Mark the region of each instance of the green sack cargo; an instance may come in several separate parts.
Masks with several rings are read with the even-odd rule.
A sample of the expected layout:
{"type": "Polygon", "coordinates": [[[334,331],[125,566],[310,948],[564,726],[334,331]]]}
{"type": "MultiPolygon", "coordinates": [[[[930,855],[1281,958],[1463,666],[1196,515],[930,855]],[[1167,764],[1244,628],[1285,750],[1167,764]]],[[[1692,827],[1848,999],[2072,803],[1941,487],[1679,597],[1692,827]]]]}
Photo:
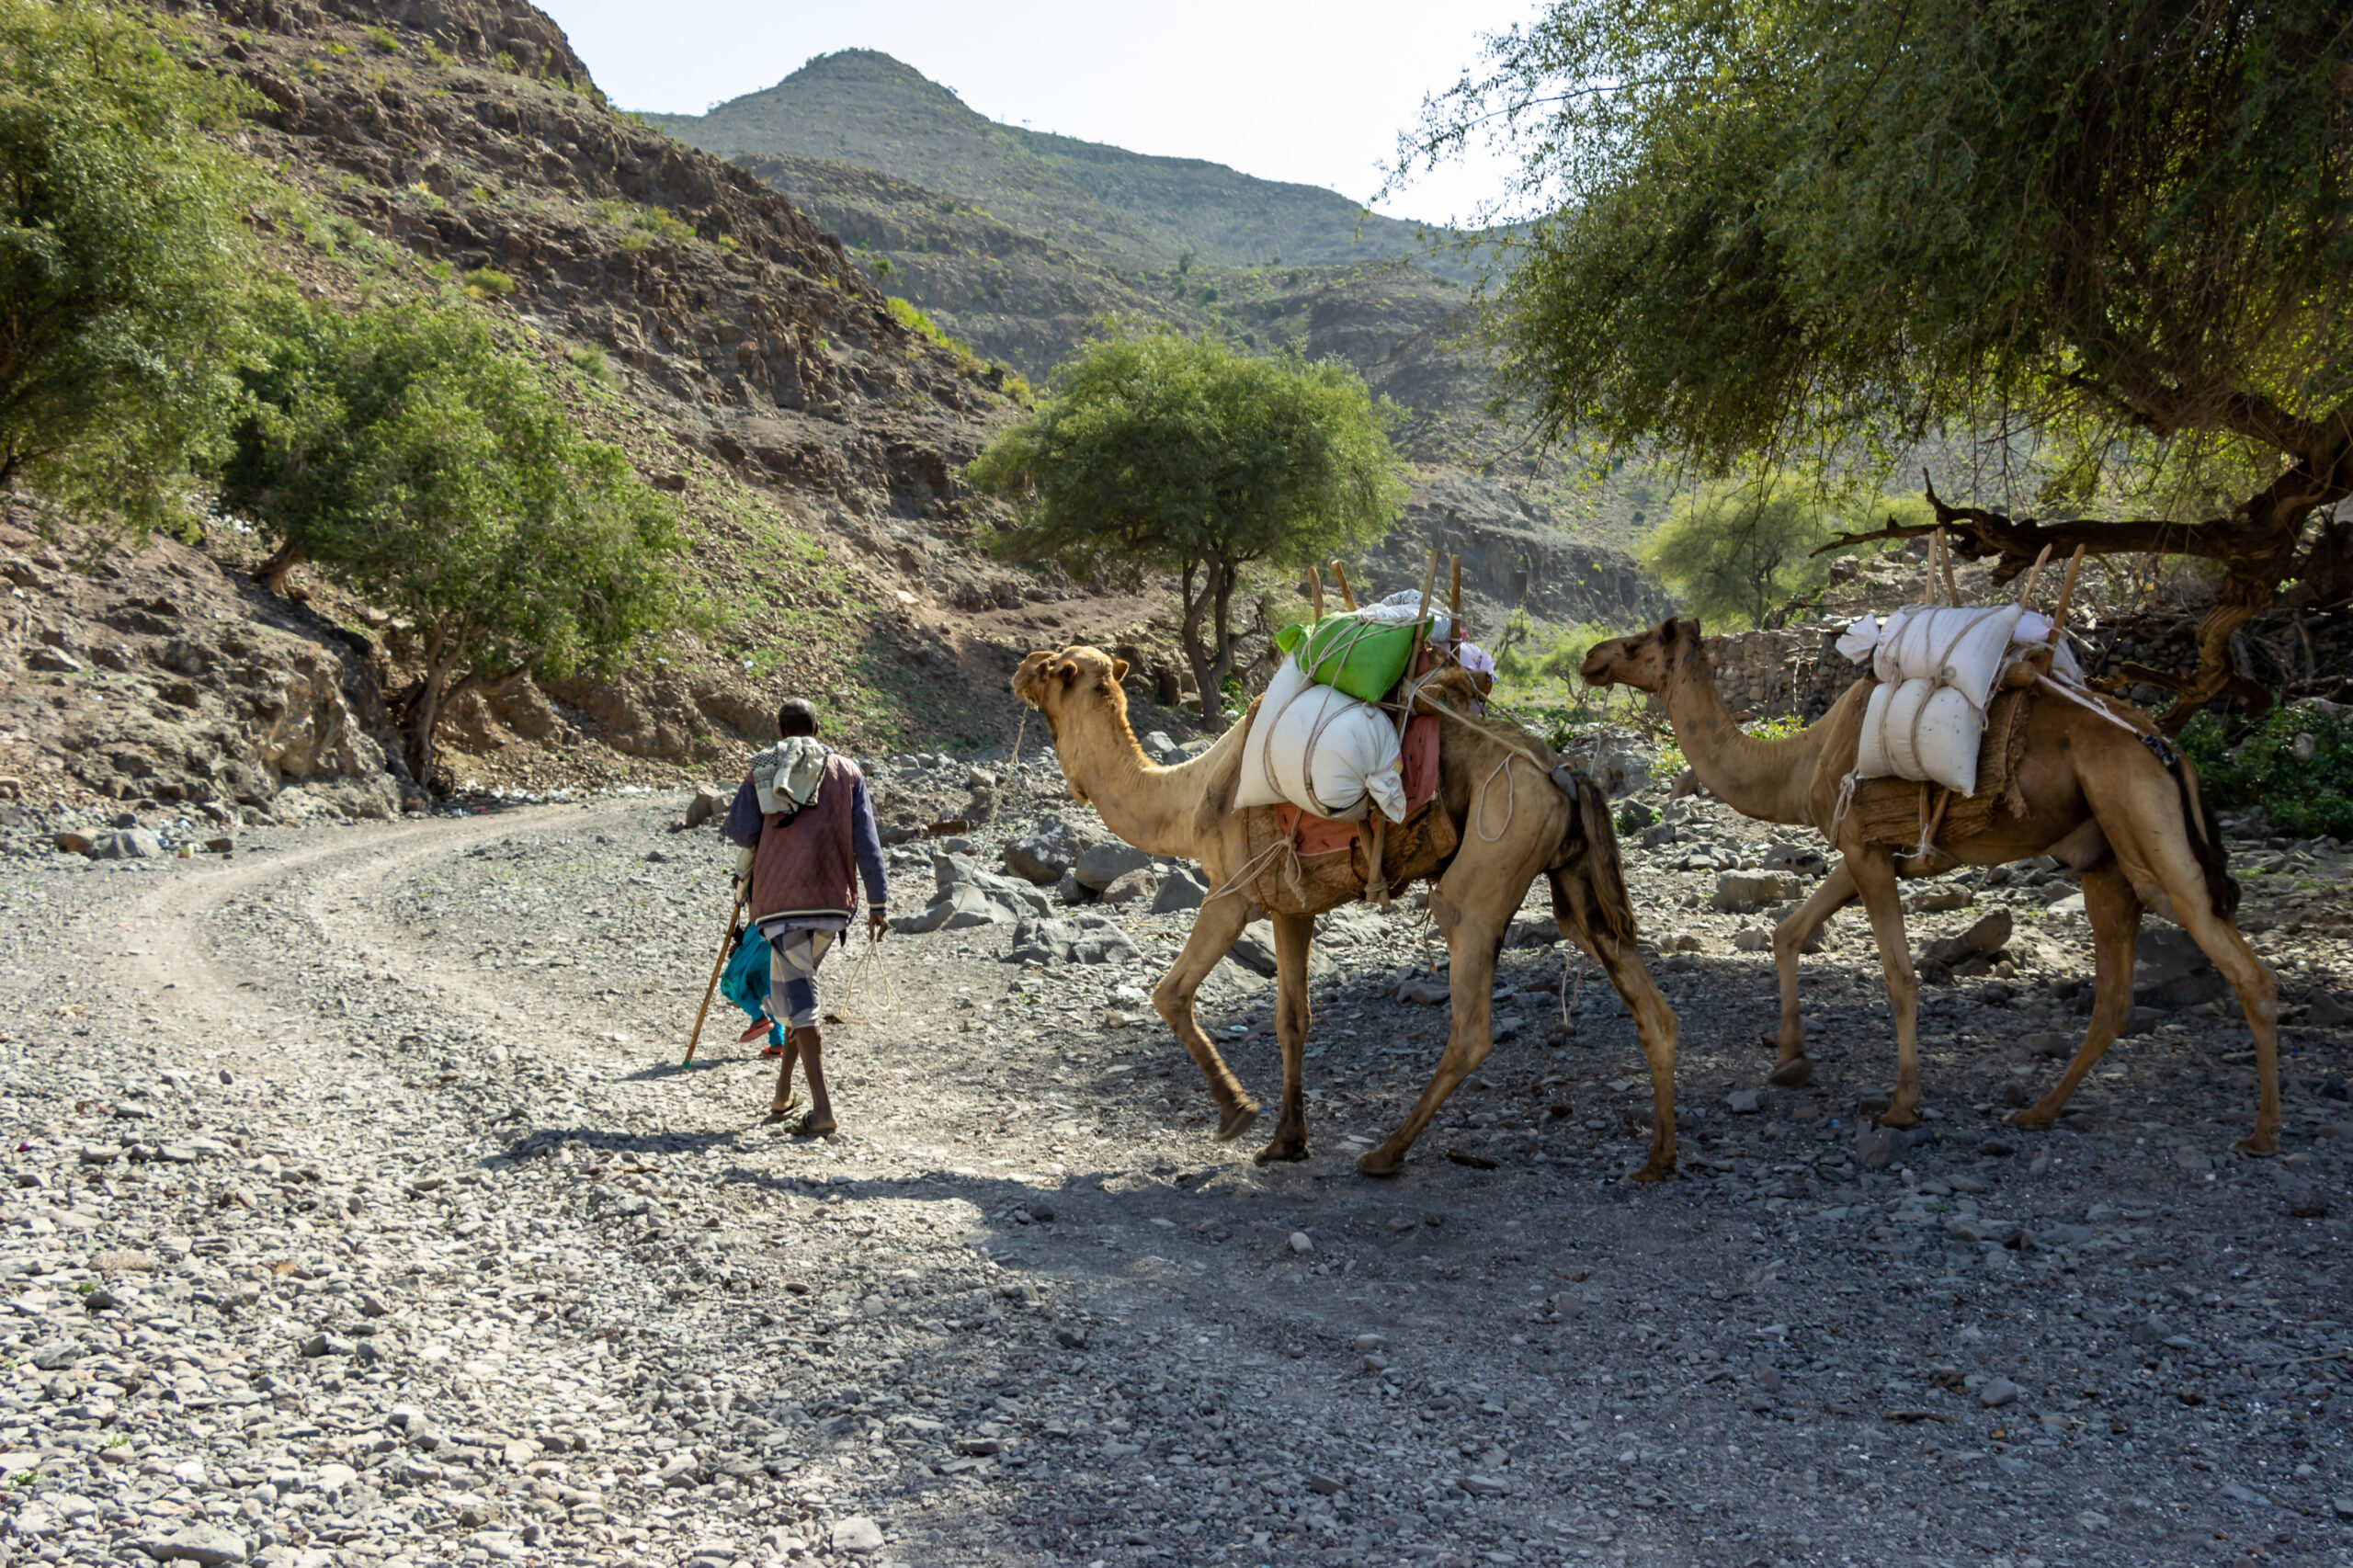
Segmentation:
{"type": "MultiPolygon", "coordinates": [[[[1401,617],[1393,621],[1364,611],[1330,613],[1312,625],[1292,624],[1276,634],[1277,648],[1293,657],[1313,680],[1363,701],[1379,702],[1403,677],[1416,628],[1411,608],[1395,612],[1401,617]]],[[[1441,638],[1445,631],[1443,615],[1432,615],[1429,637],[1441,638]]]]}

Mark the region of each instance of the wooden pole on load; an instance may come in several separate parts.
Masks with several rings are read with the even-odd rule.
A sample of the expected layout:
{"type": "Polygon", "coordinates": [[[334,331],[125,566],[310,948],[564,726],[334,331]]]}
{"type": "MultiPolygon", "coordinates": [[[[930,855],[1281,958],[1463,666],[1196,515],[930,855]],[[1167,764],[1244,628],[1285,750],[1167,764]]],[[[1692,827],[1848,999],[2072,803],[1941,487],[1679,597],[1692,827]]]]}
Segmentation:
{"type": "Polygon", "coordinates": [[[2063,577],[2062,588],[2052,618],[2052,623],[2048,641],[2055,643],[2063,636],[2066,618],[2085,552],[2085,546],[2078,545],[2072,555],[2063,577]]]}
{"type": "Polygon", "coordinates": [[[1917,602],[1923,605],[1934,604],[1937,572],[1944,533],[1939,528],[1928,539],[1924,579],[1917,602]]]}
{"type": "Polygon", "coordinates": [[[1458,648],[1462,639],[1462,609],[1461,561],[1459,554],[1450,555],[1449,608],[1450,623],[1449,631],[1449,642],[1458,648]]]}
{"type": "Polygon", "coordinates": [[[2018,603],[2022,608],[2028,608],[2032,592],[2051,555],[2052,546],[2045,545],[2025,577],[2018,595],[2018,603]]]}
{"type": "Polygon", "coordinates": [[[1943,531],[1939,529],[1937,538],[1949,605],[1958,608],[1961,603],[1953,566],[1950,549],[1943,531]]]}
{"type": "Polygon", "coordinates": [[[1306,569],[1313,620],[1320,621],[1324,613],[1324,594],[1320,575],[1312,562],[1306,569]]]}
{"type": "Polygon", "coordinates": [[[1336,558],[1330,564],[1336,585],[1340,594],[1345,608],[1353,613],[1358,608],[1343,565],[1336,558]]]}
{"type": "MultiPolygon", "coordinates": [[[[1434,547],[1430,551],[1402,684],[1405,695],[1397,721],[1401,742],[1412,717],[1416,666],[1426,641],[1429,611],[1439,560],[1434,547]]],[[[1388,899],[1388,885],[1383,860],[1386,818],[1376,803],[1370,812],[1371,830],[1369,850],[1370,864],[1366,899],[1386,905],[1388,899]]]]}

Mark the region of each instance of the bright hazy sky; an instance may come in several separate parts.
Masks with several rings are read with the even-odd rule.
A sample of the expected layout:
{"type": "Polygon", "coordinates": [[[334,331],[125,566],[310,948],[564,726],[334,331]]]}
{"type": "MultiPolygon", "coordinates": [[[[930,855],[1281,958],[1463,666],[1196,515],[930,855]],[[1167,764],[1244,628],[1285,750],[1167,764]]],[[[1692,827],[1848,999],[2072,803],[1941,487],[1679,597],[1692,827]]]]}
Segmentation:
{"type": "MultiPolygon", "coordinates": [[[[691,113],[778,82],[814,55],[858,46],[886,51],[956,91],[966,104],[989,118],[1147,153],[1209,159],[1261,177],[1324,186],[1362,201],[1372,197],[1400,131],[1413,122],[1424,95],[1450,85],[1480,55],[1480,37],[1537,15],[1535,0],[1358,0],[1348,5],[1292,0],[1196,0],[1168,6],[1073,0],[538,0],[564,28],[608,97],[623,108],[691,113]]],[[[1490,156],[1443,166],[1382,206],[1391,215],[1442,223],[1502,193],[1506,170],[1490,156]]]]}

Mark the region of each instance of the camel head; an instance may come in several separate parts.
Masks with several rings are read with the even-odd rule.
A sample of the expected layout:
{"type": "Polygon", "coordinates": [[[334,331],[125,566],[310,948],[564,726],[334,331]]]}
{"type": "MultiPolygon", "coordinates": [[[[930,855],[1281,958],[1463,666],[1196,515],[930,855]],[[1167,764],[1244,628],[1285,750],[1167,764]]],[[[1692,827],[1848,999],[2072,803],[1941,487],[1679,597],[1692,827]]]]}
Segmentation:
{"type": "Polygon", "coordinates": [[[1014,675],[1014,696],[1045,714],[1045,723],[1059,747],[1064,722],[1089,706],[1107,706],[1117,727],[1127,731],[1127,692],[1120,691],[1120,680],[1127,678],[1127,659],[1115,659],[1099,648],[1075,642],[1056,653],[1041,649],[1023,660],[1014,675]]]}
{"type": "Polygon", "coordinates": [[[1648,631],[1600,642],[1593,647],[1580,667],[1580,676],[1589,686],[1601,687],[1621,684],[1650,693],[1660,692],[1671,672],[1685,666],[1701,654],[1701,626],[1696,619],[1670,618],[1648,631]]]}

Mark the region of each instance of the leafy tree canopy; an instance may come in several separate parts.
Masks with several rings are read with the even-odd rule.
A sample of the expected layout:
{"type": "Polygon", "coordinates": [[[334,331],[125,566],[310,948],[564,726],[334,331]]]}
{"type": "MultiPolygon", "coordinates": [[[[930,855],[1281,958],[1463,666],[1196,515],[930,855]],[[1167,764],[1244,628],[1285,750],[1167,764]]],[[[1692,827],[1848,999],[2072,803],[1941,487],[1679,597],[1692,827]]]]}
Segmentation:
{"type": "Polygon", "coordinates": [[[280,561],[301,556],[411,623],[423,671],[417,684],[395,699],[413,778],[430,776],[437,719],[450,699],[470,689],[494,689],[523,674],[615,673],[648,637],[679,622],[688,608],[674,562],[685,548],[667,501],[638,479],[619,448],[581,438],[530,363],[501,347],[477,312],[417,304],[358,313],[288,300],[270,310],[271,350],[248,375],[254,405],[226,471],[222,500],[284,541],[280,561]]]}
{"type": "MultiPolygon", "coordinates": [[[[1684,496],[1641,550],[1641,558],[1699,617],[1764,627],[1780,606],[1826,586],[1830,562],[1818,551],[1838,535],[1841,515],[1820,487],[1800,474],[1770,472],[1739,481],[1707,485],[1684,496]]],[[[1859,513],[1900,523],[1932,523],[1933,514],[1924,499],[1880,497],[1859,513]]]]}
{"type": "Polygon", "coordinates": [[[240,335],[237,309],[254,254],[240,212],[256,184],[247,163],[215,137],[238,120],[242,95],[211,73],[191,70],[165,47],[174,37],[142,8],[104,9],[83,0],[0,0],[0,487],[28,478],[51,496],[142,534],[156,525],[191,519],[192,462],[212,458],[236,403],[231,356],[240,335]]]}
{"type": "Polygon", "coordinates": [[[1507,381],[1548,432],[1653,445],[1721,475],[1764,457],[1851,463],[1944,430],[2034,433],[2058,521],[1937,504],[1961,551],[2018,570],[2044,545],[2207,555],[2228,568],[2179,719],[2226,684],[2228,632],[2296,578],[2329,594],[2353,590],[2346,532],[2307,534],[2314,512],[2353,494],[2352,116],[2347,109],[2353,15],[2339,0],[1917,0],[1881,6],[1837,0],[1556,0],[1536,23],[1493,39],[1484,69],[1427,106],[1400,169],[1492,133],[1519,153],[1526,244],[1496,300],[1507,381]]]}
{"type": "Polygon", "coordinates": [[[1385,429],[1387,415],[1353,369],[1338,362],[1249,358],[1224,343],[1156,330],[1098,335],[1057,371],[1051,395],[1031,416],[1004,432],[966,471],[978,487],[1017,498],[1020,518],[996,539],[1001,551],[1017,559],[1051,559],[1090,579],[1134,583],[1149,571],[1178,573],[1182,593],[1181,639],[1199,687],[1203,720],[1211,719],[1245,627],[1235,624],[1233,597],[1252,565],[1294,567],[1362,547],[1386,532],[1405,495],[1385,429]]]}

